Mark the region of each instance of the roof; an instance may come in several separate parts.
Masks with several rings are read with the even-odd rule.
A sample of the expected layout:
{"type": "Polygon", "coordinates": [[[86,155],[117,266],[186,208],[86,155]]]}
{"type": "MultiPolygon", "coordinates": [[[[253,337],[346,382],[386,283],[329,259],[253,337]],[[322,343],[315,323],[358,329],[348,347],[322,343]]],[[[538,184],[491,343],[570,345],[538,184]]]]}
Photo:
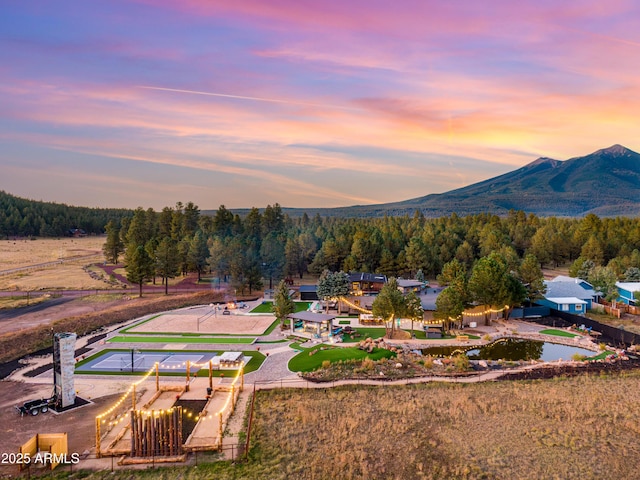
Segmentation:
{"type": "Polygon", "coordinates": [[[224,352],[219,358],[220,361],[227,362],[231,362],[238,361],[244,357],[242,356],[244,356],[242,352],[224,352]]]}
{"type": "Polygon", "coordinates": [[[317,285],[300,285],[299,290],[301,292],[317,292],[317,285]]]}
{"type": "Polygon", "coordinates": [[[387,278],[385,275],[368,273],[360,273],[357,272],[349,274],[349,282],[357,282],[364,281],[374,283],[387,283],[387,278]]]}
{"type": "Polygon", "coordinates": [[[558,304],[582,304],[586,305],[588,303],[576,297],[546,297],[546,300],[558,304]]]}
{"type": "Polygon", "coordinates": [[[424,286],[424,283],[417,280],[403,279],[397,279],[398,286],[403,288],[420,287],[424,286]]]}
{"type": "Polygon", "coordinates": [[[640,291],[640,282],[616,282],[616,286],[619,288],[632,292],[636,292],[640,291]]]}
{"type": "Polygon", "coordinates": [[[288,315],[287,318],[298,320],[308,321],[309,322],[320,323],[333,320],[337,317],[337,315],[317,313],[312,312],[308,311],[300,311],[302,312],[293,313],[288,315]]]}
{"type": "Polygon", "coordinates": [[[562,275],[558,275],[549,282],[564,282],[575,283],[580,285],[584,288],[588,290],[594,288],[591,284],[582,278],[572,277],[562,275]]]}
{"type": "Polygon", "coordinates": [[[545,281],[546,289],[545,298],[550,299],[554,297],[557,298],[566,298],[573,297],[584,300],[592,300],[596,293],[594,290],[585,288],[578,283],[573,282],[555,281],[545,281]]]}

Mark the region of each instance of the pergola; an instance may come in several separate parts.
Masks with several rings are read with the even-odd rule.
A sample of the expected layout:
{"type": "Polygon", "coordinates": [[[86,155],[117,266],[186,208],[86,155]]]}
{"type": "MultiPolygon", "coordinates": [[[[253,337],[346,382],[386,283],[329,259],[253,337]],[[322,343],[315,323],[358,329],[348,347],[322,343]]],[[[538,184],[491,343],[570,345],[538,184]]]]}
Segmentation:
{"type": "Polygon", "coordinates": [[[318,313],[314,313],[309,311],[300,311],[302,312],[292,313],[287,316],[291,321],[291,333],[294,334],[301,331],[303,333],[311,334],[316,338],[320,338],[323,336],[329,336],[332,334],[333,326],[333,321],[336,317],[336,315],[318,313]]]}

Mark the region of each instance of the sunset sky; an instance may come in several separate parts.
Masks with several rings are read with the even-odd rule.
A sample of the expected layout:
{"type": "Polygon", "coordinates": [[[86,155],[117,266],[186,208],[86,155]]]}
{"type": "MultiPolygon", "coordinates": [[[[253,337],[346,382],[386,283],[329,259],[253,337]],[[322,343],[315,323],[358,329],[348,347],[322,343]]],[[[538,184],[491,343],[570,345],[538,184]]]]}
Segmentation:
{"type": "Polygon", "coordinates": [[[640,151],[640,1],[476,1],[289,0],[71,1],[6,0],[0,6],[0,190],[22,197],[84,206],[160,208],[191,200],[202,209],[264,206],[277,202],[286,207],[329,207],[397,201],[465,186],[518,168],[542,156],[565,160],[618,143],[640,151]]]}

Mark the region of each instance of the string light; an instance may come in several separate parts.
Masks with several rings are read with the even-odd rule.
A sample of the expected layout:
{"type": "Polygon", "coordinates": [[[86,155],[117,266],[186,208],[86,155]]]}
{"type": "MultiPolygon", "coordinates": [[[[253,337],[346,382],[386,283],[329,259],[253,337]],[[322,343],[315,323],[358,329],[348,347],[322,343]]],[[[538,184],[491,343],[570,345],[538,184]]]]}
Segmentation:
{"type": "MultiPolygon", "coordinates": [[[[134,388],[145,380],[154,372],[156,367],[159,364],[156,362],[143,376],[143,377],[136,382],[132,384],[129,388],[111,408],[96,417],[99,420],[106,416],[110,414],[122,404],[126,399],[130,393],[132,393],[134,388]]],[[[107,423],[104,419],[102,423],[107,423]]]]}

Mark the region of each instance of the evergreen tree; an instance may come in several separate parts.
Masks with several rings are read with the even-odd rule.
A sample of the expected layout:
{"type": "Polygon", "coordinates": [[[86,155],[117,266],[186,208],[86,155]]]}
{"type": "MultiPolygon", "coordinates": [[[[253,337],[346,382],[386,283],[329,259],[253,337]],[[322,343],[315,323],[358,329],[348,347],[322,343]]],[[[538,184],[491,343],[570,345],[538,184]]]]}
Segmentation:
{"type": "Polygon", "coordinates": [[[196,271],[198,275],[198,281],[200,281],[202,273],[206,267],[208,258],[210,253],[208,248],[206,239],[201,231],[198,230],[189,243],[188,256],[188,263],[192,270],[196,271]]]}
{"type": "Polygon", "coordinates": [[[160,242],[156,250],[156,273],[162,277],[165,288],[165,295],[168,295],[168,279],[176,277],[180,272],[180,267],[178,259],[178,251],[176,243],[171,237],[165,236],[160,242]]]}
{"type": "Polygon", "coordinates": [[[527,297],[530,302],[543,297],[543,296],[546,291],[546,287],[544,283],[544,276],[540,267],[540,264],[536,257],[532,254],[527,254],[522,261],[522,262],[518,271],[519,277],[527,292],[527,297]]]}
{"type": "Polygon", "coordinates": [[[152,277],[154,270],[154,262],[147,252],[143,245],[139,245],[131,248],[132,253],[127,258],[126,272],[127,280],[132,283],[139,285],[139,297],[142,297],[142,286],[145,281],[152,277]]]}
{"type": "Polygon", "coordinates": [[[485,316],[485,324],[490,326],[490,317],[489,310],[491,306],[504,306],[509,297],[506,278],[508,273],[505,264],[498,254],[494,253],[486,257],[481,258],[475,265],[470,276],[468,287],[472,298],[480,304],[485,306],[486,311],[485,316]]]}
{"type": "Polygon", "coordinates": [[[423,322],[424,318],[424,310],[421,301],[419,297],[414,291],[410,291],[405,297],[405,306],[406,314],[411,320],[411,332],[413,337],[414,321],[423,322]]]}
{"type": "Polygon", "coordinates": [[[124,245],[120,237],[120,229],[116,222],[110,220],[105,227],[107,237],[105,243],[103,246],[103,252],[107,263],[117,264],[119,257],[124,251],[124,245]]]}
{"type": "Polygon", "coordinates": [[[396,319],[402,317],[406,312],[406,305],[404,297],[398,288],[398,281],[392,276],[382,288],[372,304],[372,312],[375,317],[383,319],[387,328],[389,338],[394,338],[396,329],[396,319]]]}
{"type": "Polygon", "coordinates": [[[295,311],[295,305],[289,294],[289,290],[287,285],[282,279],[278,284],[276,288],[272,310],[277,319],[281,320],[281,328],[284,329],[286,317],[295,311]]]}

